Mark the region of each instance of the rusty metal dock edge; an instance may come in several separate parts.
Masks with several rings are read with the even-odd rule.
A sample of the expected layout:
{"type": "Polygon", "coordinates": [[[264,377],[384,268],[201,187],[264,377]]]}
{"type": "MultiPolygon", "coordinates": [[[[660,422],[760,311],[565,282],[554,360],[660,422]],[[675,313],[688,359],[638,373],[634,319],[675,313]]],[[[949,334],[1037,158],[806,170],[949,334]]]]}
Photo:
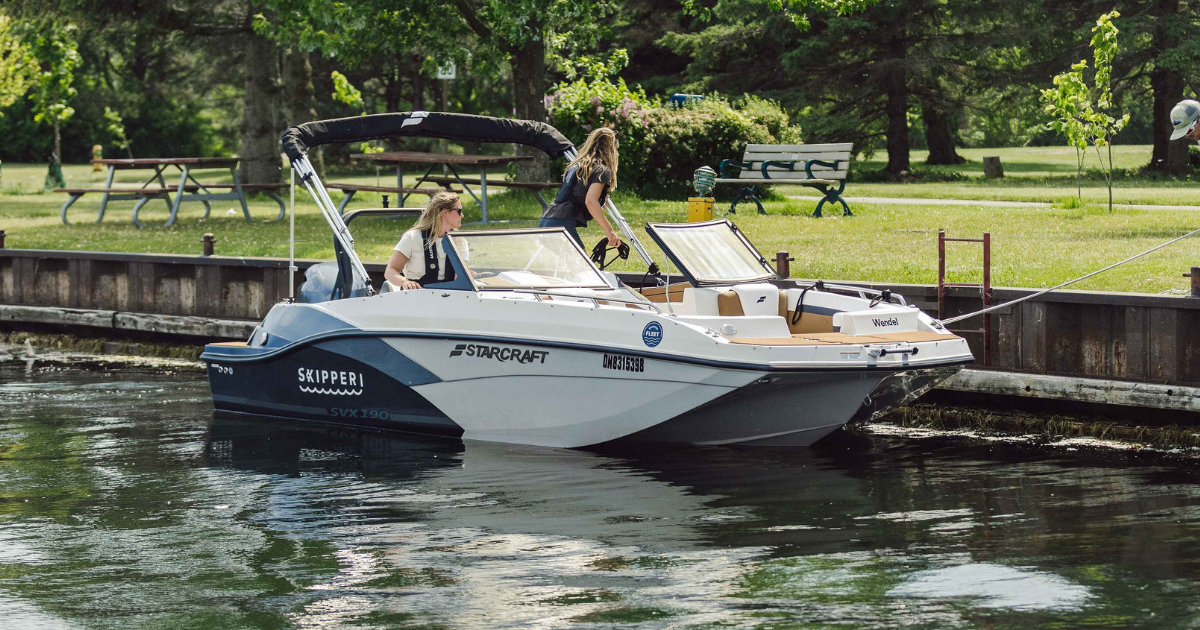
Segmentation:
{"type": "MultiPolygon", "coordinates": [[[[970,370],[946,386],[960,391],[1035,396],[1200,412],[1200,299],[1179,296],[1108,292],[1059,291],[997,312],[992,322],[992,365],[970,370]]],[[[243,338],[275,303],[288,297],[287,259],[37,250],[0,249],[0,321],[92,326],[218,338],[243,338]]],[[[927,312],[937,313],[937,286],[840,281],[845,284],[891,290],[927,312]]],[[[977,310],[981,303],[978,289],[953,288],[947,292],[947,317],[977,310]]],[[[1004,302],[1031,294],[1034,289],[993,288],[994,302],[1004,302]]],[[[977,357],[983,357],[981,334],[964,333],[977,357]]],[[[306,269],[320,260],[297,259],[297,287],[306,269]]],[[[383,263],[366,264],[376,284],[382,280],[383,263]]],[[[643,274],[619,274],[626,283],[637,285],[643,274]]],[[[977,318],[959,323],[961,329],[982,329],[977,318]]]]}

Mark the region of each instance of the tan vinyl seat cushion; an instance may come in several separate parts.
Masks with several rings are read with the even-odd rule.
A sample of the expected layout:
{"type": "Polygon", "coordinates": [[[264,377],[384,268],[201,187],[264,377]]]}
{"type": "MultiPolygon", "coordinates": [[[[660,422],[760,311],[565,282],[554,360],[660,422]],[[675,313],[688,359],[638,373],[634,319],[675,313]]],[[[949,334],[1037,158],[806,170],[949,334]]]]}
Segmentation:
{"type": "Polygon", "coordinates": [[[691,284],[687,282],[680,282],[664,287],[655,287],[643,288],[639,292],[650,301],[656,303],[666,303],[668,294],[671,303],[683,302],[684,290],[691,287],[691,284]]]}
{"type": "Polygon", "coordinates": [[[718,315],[723,316],[744,316],[745,314],[739,296],[734,291],[730,290],[722,293],[717,296],[718,304],[718,315]]]}

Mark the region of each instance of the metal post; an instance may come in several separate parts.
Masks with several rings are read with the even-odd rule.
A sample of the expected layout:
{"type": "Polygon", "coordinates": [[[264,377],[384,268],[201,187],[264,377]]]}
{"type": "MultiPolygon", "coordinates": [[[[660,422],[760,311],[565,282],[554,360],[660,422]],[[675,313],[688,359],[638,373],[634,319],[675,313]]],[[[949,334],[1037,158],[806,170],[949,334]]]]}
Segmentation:
{"type": "Polygon", "coordinates": [[[480,201],[482,217],[482,223],[485,224],[489,223],[487,201],[487,183],[486,179],[487,175],[487,167],[481,165],[480,170],[480,201]]]}
{"type": "MultiPolygon", "coordinates": [[[[1184,277],[1191,277],[1191,297],[1200,298],[1200,267],[1192,267],[1190,273],[1183,274],[1184,277]]],[[[0,231],[0,248],[3,248],[3,231],[0,231]]]]}
{"type": "Polygon", "coordinates": [[[938,278],[937,289],[938,311],[938,320],[945,319],[945,230],[939,230],[938,237],[938,278]]]}
{"type": "Polygon", "coordinates": [[[0,230],[0,249],[4,249],[5,247],[5,232],[4,230],[0,230]]]}
{"type": "Polygon", "coordinates": [[[790,262],[794,261],[794,258],[789,256],[789,252],[785,251],[779,251],[776,256],[776,262],[777,276],[781,279],[786,279],[790,277],[790,262]]]}
{"type": "Polygon", "coordinates": [[[214,249],[215,239],[213,233],[205,233],[202,238],[203,250],[203,256],[208,257],[214,255],[214,249]]]}
{"type": "MultiPolygon", "coordinates": [[[[985,309],[991,305],[991,285],[990,268],[991,264],[990,243],[990,232],[985,232],[983,236],[983,304],[985,309]]],[[[983,322],[984,350],[984,366],[990,366],[992,345],[991,336],[991,313],[985,313],[983,322]]]]}
{"type": "Polygon", "coordinates": [[[382,207],[386,209],[387,208],[389,207],[389,195],[387,194],[383,194],[382,197],[382,207]]]}

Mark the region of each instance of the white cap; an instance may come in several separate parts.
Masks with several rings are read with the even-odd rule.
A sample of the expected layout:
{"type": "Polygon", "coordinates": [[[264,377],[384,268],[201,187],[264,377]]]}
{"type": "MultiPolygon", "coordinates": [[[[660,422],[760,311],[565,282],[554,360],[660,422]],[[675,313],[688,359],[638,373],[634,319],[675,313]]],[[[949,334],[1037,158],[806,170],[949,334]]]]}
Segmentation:
{"type": "Polygon", "coordinates": [[[1195,100],[1188,99],[1182,101],[1175,105],[1171,112],[1171,122],[1174,130],[1170,138],[1172,140],[1176,140],[1187,134],[1200,116],[1200,103],[1195,100]]]}

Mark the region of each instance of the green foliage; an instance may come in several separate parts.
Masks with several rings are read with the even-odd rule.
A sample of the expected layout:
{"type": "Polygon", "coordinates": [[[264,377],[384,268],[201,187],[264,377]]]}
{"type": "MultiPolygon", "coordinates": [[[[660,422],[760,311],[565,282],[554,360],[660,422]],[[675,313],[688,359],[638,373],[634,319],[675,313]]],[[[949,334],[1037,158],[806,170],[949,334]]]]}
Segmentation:
{"type": "MultiPolygon", "coordinates": [[[[881,0],[754,0],[754,2],[764,5],[773,11],[784,15],[799,28],[806,30],[810,27],[809,14],[821,12],[845,15],[864,10],[878,3],[881,0]]],[[[684,12],[706,22],[712,19],[713,13],[708,7],[700,5],[696,0],[682,0],[684,12]]]]}
{"type": "Polygon", "coordinates": [[[546,102],[550,122],[570,139],[579,143],[592,130],[600,126],[610,126],[616,131],[621,144],[619,178],[623,186],[635,189],[646,197],[687,195],[694,170],[703,165],[715,167],[725,158],[739,159],[749,143],[800,143],[800,132],[777,103],[749,95],[732,103],[716,93],[685,107],[671,106],[647,97],[641,90],[630,89],[622,79],[611,80],[606,75],[559,84],[546,102]]]}
{"type": "Polygon", "coordinates": [[[132,157],[130,141],[126,135],[125,127],[123,119],[120,113],[110,107],[105,106],[104,111],[105,129],[113,139],[112,144],[117,148],[124,151],[132,157]]]}
{"type": "Polygon", "coordinates": [[[364,104],[361,91],[356,88],[343,74],[335,70],[331,72],[331,78],[333,81],[334,91],[331,96],[334,100],[345,104],[361,112],[361,115],[365,115],[364,104]]]}
{"type": "Polygon", "coordinates": [[[30,52],[42,67],[36,74],[32,97],[35,107],[35,121],[41,123],[60,124],[71,118],[76,111],[68,103],[78,94],[73,85],[75,68],[80,60],[74,36],[75,27],[71,25],[63,26],[51,23],[31,34],[29,44],[30,52]]]}
{"type": "MultiPolygon", "coordinates": [[[[36,63],[28,47],[14,28],[11,19],[7,16],[0,13],[0,109],[10,106],[26,93],[31,85],[36,68],[36,63]]],[[[0,112],[0,118],[4,113],[0,112]]]]}

